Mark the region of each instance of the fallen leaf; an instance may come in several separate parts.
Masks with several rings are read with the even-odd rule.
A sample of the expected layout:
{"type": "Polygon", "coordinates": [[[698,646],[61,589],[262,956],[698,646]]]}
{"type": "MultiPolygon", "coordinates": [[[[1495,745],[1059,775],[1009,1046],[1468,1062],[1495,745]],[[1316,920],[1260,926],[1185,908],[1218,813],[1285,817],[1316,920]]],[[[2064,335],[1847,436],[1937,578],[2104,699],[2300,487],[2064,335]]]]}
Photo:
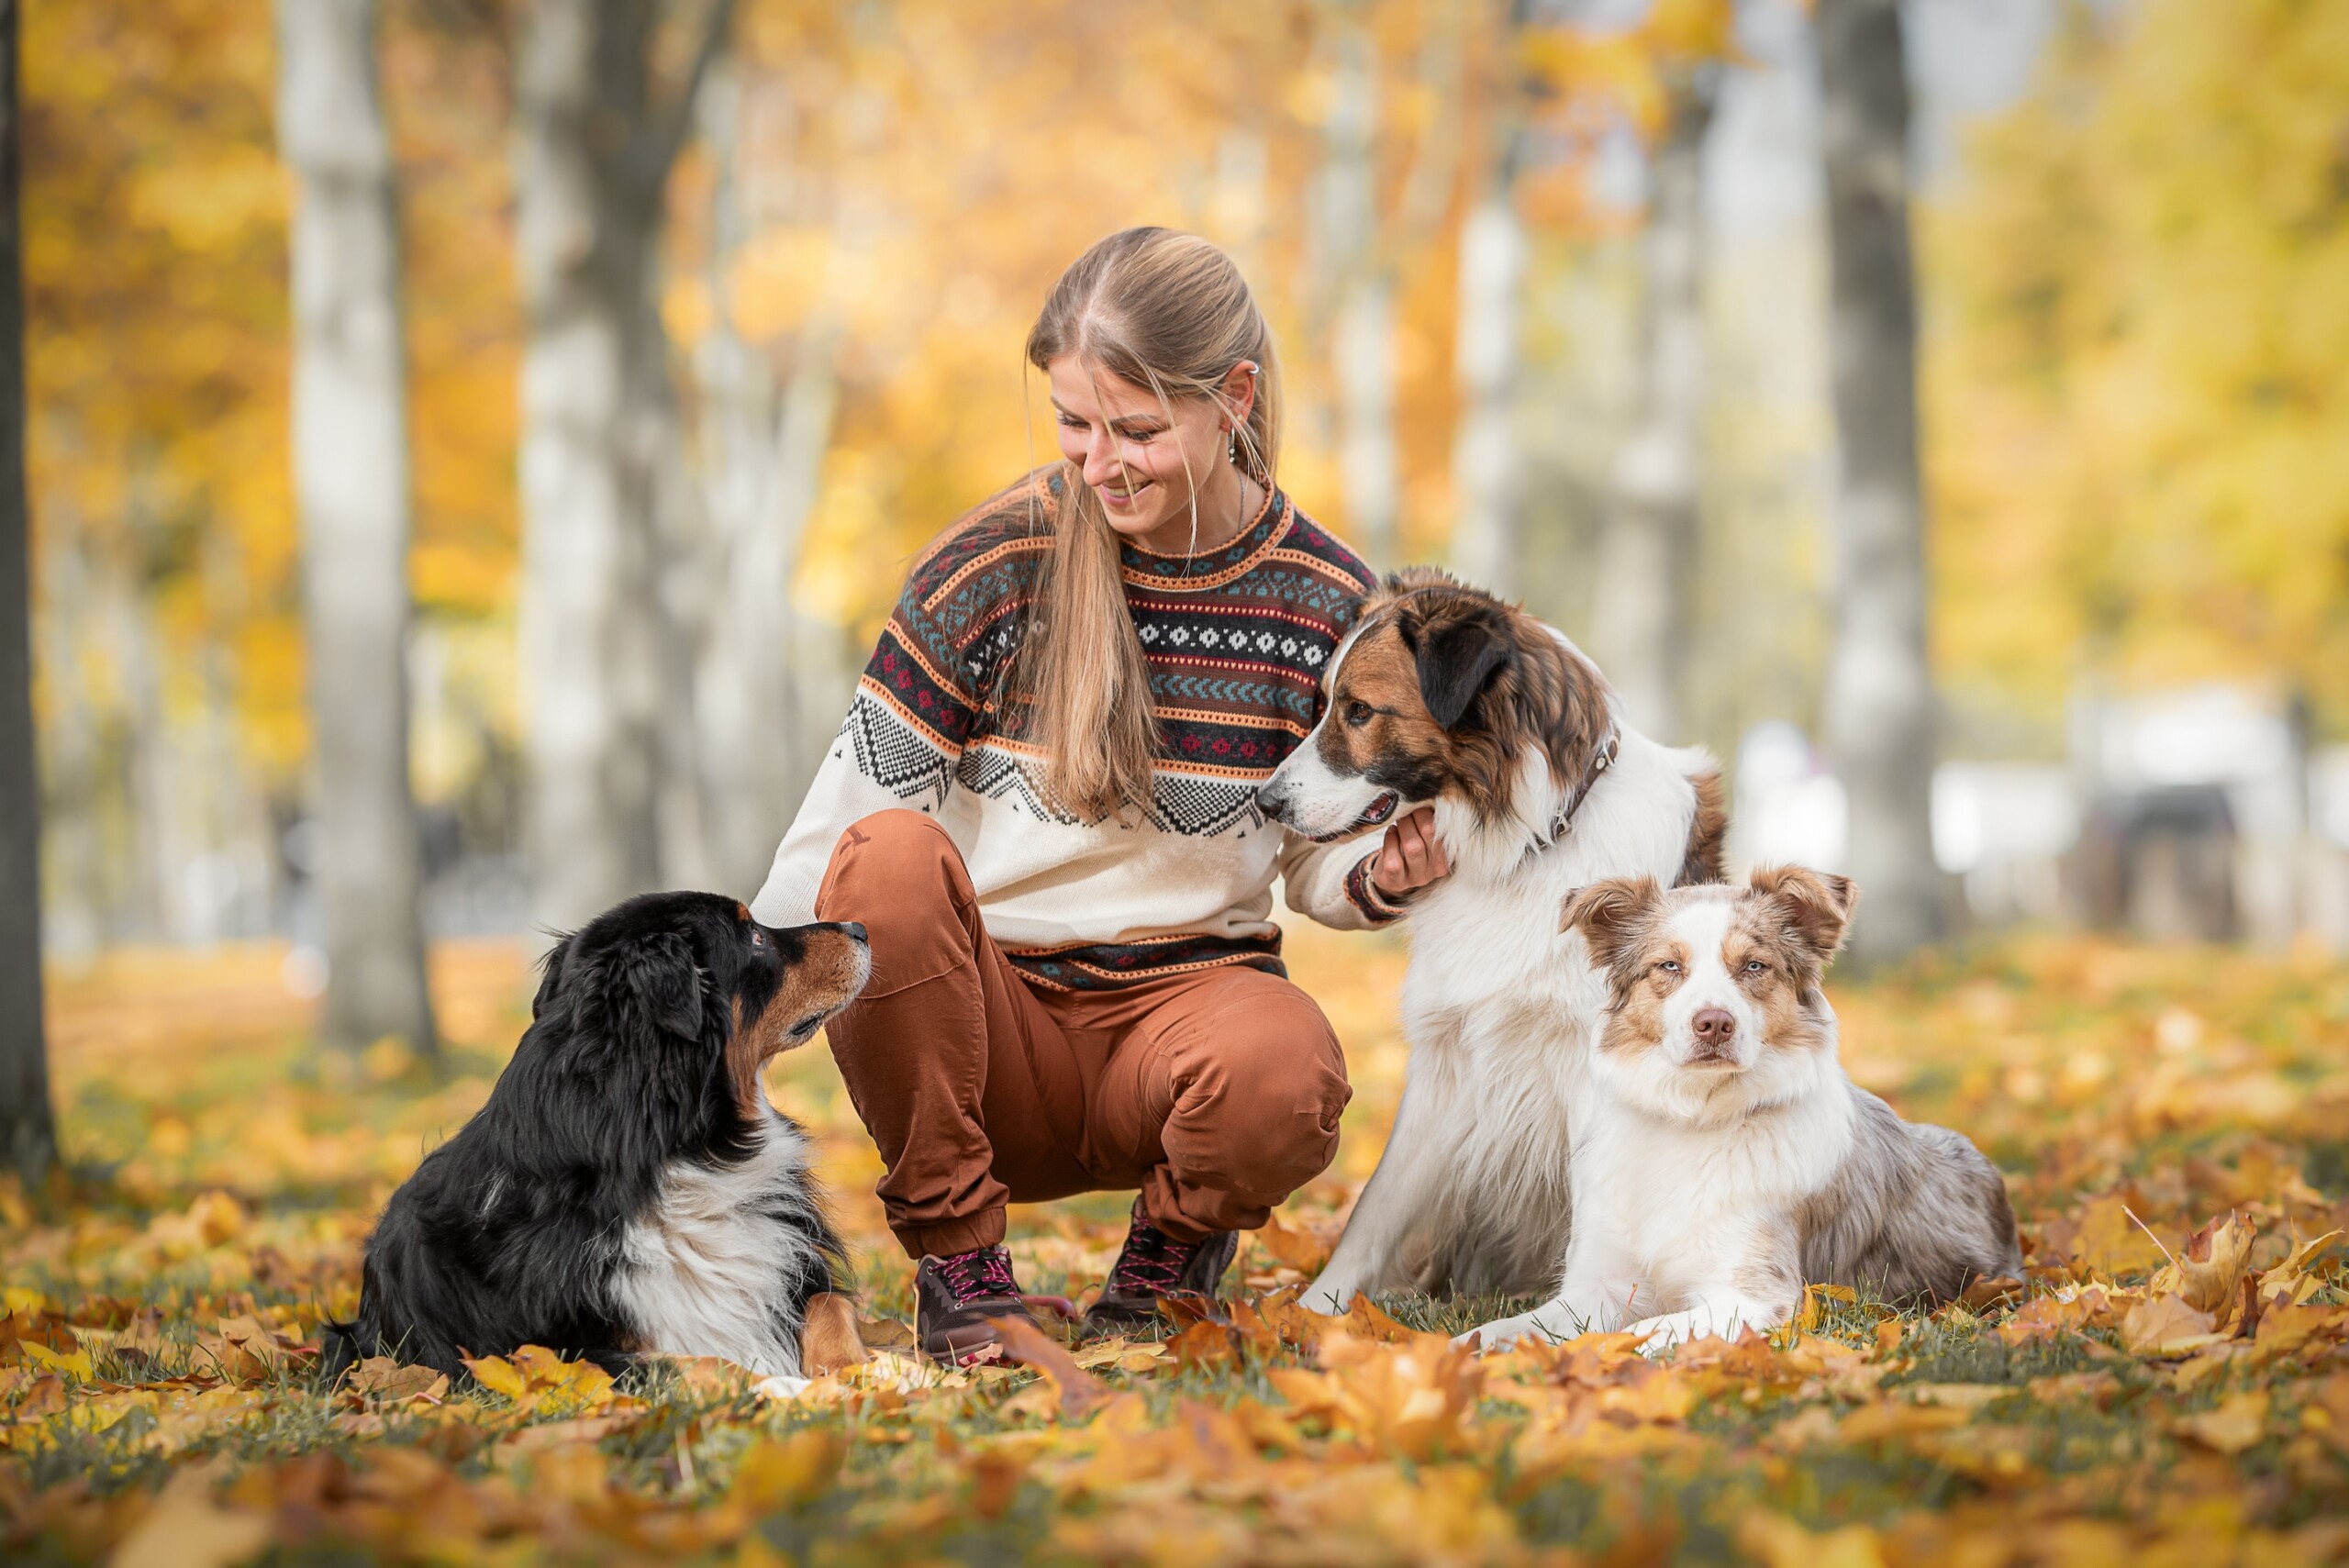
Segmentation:
{"type": "Polygon", "coordinates": [[[1029,1322],[1017,1318],[997,1320],[993,1327],[998,1341],[1012,1359],[1037,1371],[1059,1391],[1061,1416],[1068,1419],[1080,1419],[1113,1396],[1110,1388],[1079,1366],[1067,1349],[1029,1322]]]}
{"type": "Polygon", "coordinates": [[[2176,1261],[2154,1273],[2147,1288],[2152,1294],[2174,1293],[2194,1308],[2211,1315],[2219,1328],[2230,1322],[2237,1305],[2242,1279],[2258,1230],[2249,1218],[2232,1212],[2222,1218],[2214,1217],[2192,1236],[2176,1256],[2176,1261]]]}
{"type": "Polygon", "coordinates": [[[1748,1514],[1739,1526],[1738,1543],[1746,1552],[1772,1568],[1884,1568],[1885,1560],[1876,1532],[1864,1526],[1850,1526],[1817,1534],[1781,1516],[1758,1511],[1748,1514]]]}
{"type": "Polygon", "coordinates": [[[2163,1294],[2137,1303],[2131,1307],[2120,1323],[2122,1346],[2136,1355],[2159,1358],[2179,1357],[2203,1346],[2222,1342],[2224,1336],[2215,1333],[2212,1315],[2193,1307],[2175,1294],[2163,1294]]]}
{"type": "Polygon", "coordinates": [[[2177,1418],[2172,1424],[2172,1431],[2232,1458],[2263,1440],[2271,1397],[2266,1390],[2232,1394],[2214,1409],[2177,1418]]]}
{"type": "Polygon", "coordinates": [[[232,1568],[259,1555],[269,1544],[272,1533],[270,1520],[254,1513],[219,1507],[213,1499],[210,1475],[202,1469],[188,1469],[173,1476],[153,1506],[117,1547],[108,1560],[108,1568],[232,1568]]]}
{"type": "Polygon", "coordinates": [[[1307,1230],[1290,1229],[1284,1225],[1277,1215],[1273,1215],[1255,1233],[1256,1240],[1280,1262],[1308,1274],[1317,1274],[1328,1262],[1330,1248],[1317,1236],[1307,1230]]]}

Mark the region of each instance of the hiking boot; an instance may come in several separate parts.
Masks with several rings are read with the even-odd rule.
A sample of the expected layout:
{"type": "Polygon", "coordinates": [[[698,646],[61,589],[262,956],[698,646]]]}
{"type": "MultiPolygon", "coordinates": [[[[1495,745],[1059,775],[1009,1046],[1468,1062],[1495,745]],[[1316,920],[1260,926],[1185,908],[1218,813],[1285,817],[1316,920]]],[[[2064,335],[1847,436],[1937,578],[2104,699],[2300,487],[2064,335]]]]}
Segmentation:
{"type": "Polygon", "coordinates": [[[1238,1234],[1219,1230],[1197,1242],[1179,1242],[1151,1222],[1139,1197],[1132,1211],[1128,1238],[1098,1298],[1085,1315],[1081,1333],[1085,1338],[1133,1332],[1159,1323],[1158,1303],[1168,1296],[1187,1295],[1213,1299],[1222,1276],[1237,1254],[1238,1234]]]}
{"type": "Polygon", "coordinates": [[[1030,1323],[1026,1303],[1018,1286],[1008,1248],[997,1244],[954,1254],[924,1256],[918,1262],[915,1283],[917,1342],[921,1352],[930,1359],[955,1366],[999,1355],[992,1325],[1009,1318],[1030,1323]]]}

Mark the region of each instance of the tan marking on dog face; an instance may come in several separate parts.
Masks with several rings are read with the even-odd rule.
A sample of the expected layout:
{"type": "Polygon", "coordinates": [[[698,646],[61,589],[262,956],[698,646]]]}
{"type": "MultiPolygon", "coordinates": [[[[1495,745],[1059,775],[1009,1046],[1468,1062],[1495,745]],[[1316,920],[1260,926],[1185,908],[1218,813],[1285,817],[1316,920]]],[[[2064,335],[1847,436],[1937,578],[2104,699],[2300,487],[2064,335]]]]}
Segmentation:
{"type": "Polygon", "coordinates": [[[1684,941],[1662,929],[1662,921],[1651,917],[1618,951],[1609,972],[1615,983],[1616,999],[1601,1039],[1602,1051],[1627,1051],[1652,1049],[1663,1044],[1666,1031],[1664,1010],[1669,998],[1687,981],[1693,955],[1684,941]]]}
{"type": "Polygon", "coordinates": [[[772,998],[756,1018],[737,1027],[728,1047],[729,1068],[739,1101],[746,1116],[757,1114],[765,1103],[760,1077],[768,1060],[813,1036],[793,1039],[792,1029],[806,1018],[829,1016],[854,997],[866,975],[863,947],[844,932],[811,928],[804,932],[806,950],[801,961],[789,966],[772,998]]]}
{"type": "Polygon", "coordinates": [[[1340,663],[1332,683],[1329,712],[1319,743],[1321,759],[1336,773],[1360,777],[1385,762],[1440,773],[1450,748],[1447,735],[1434,721],[1422,696],[1414,655],[1403,642],[1395,616],[1369,617],[1340,663]]]}
{"type": "Polygon", "coordinates": [[[1774,897],[1750,891],[1741,895],[1722,942],[1721,962],[1758,1016],[1760,1044],[1766,1049],[1818,1051],[1826,1045],[1826,1030],[1815,1006],[1820,969],[1818,958],[1787,927],[1774,897]]]}
{"type": "Polygon", "coordinates": [[[1579,782],[1608,731],[1606,690],[1594,669],[1570,652],[1547,628],[1520,609],[1431,571],[1400,573],[1364,606],[1360,629],[1331,676],[1328,713],[1316,743],[1321,762],[1335,773],[1369,779],[1410,801],[1457,798],[1486,817],[1507,812],[1527,751],[1542,751],[1556,779],[1579,782]],[[1428,681],[1471,685],[1475,669],[1486,669],[1477,694],[1448,729],[1430,708],[1428,681]],[[1498,646],[1504,656],[1488,666],[1476,656],[1498,646]]]}

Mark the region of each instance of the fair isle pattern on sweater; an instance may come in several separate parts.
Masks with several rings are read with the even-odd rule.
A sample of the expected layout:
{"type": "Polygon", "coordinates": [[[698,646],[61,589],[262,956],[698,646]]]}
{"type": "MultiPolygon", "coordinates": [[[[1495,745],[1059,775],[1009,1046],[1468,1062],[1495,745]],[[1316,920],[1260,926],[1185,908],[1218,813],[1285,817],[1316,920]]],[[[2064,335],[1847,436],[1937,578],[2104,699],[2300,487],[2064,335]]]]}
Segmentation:
{"type": "MultiPolygon", "coordinates": [[[[1142,650],[1160,732],[1149,827],[1194,838],[1282,831],[1257,809],[1254,791],[1316,723],[1322,673],[1375,582],[1367,566],[1275,489],[1248,528],[1223,548],[1189,558],[1161,557],[1127,545],[1121,553],[1127,601],[1142,650]]],[[[861,682],[841,733],[857,770],[908,806],[934,810],[952,788],[969,792],[1042,823],[1081,824],[1042,792],[1028,713],[1004,695],[1002,676],[1037,590],[1063,482],[1055,470],[1032,476],[979,506],[918,559],[861,682]]],[[[1281,973],[1277,939],[1185,938],[1010,952],[1035,982],[1069,988],[1095,988],[1213,963],[1246,963],[1281,973]]],[[[1347,893],[1367,919],[1383,923],[1395,914],[1350,884],[1347,893]]]]}

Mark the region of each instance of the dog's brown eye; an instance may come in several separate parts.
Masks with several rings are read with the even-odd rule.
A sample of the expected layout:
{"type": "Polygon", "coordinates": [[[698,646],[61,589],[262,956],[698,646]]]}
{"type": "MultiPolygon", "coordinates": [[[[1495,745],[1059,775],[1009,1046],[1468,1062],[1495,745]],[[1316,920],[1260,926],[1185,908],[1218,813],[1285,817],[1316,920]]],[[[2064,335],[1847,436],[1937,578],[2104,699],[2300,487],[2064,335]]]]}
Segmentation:
{"type": "Polygon", "coordinates": [[[1368,723],[1375,711],[1370,705],[1358,700],[1350,700],[1345,706],[1344,720],[1349,727],[1360,728],[1368,723]]]}
{"type": "Polygon", "coordinates": [[[755,948],[764,948],[767,944],[766,939],[763,931],[754,929],[751,934],[751,943],[755,948]]]}

